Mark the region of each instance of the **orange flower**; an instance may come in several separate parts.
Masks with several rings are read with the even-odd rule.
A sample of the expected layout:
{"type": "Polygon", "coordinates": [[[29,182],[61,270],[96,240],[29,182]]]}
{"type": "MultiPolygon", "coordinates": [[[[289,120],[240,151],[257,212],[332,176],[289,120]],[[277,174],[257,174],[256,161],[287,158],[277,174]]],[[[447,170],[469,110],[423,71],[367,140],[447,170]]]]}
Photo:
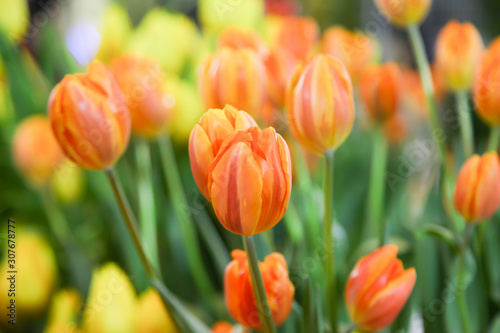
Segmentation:
{"type": "Polygon", "coordinates": [[[426,18],[431,6],[431,0],[375,0],[375,3],[381,13],[393,24],[400,27],[406,27],[412,25],[418,25],[426,18]]]}
{"type": "Polygon", "coordinates": [[[287,16],[277,16],[272,18],[276,24],[276,30],[272,39],[271,44],[275,47],[282,47],[287,49],[298,59],[302,61],[307,61],[320,35],[319,28],[315,20],[309,17],[287,16]]]}
{"type": "Polygon", "coordinates": [[[408,126],[404,118],[401,114],[397,113],[386,120],[383,124],[383,130],[385,135],[389,142],[393,144],[397,144],[406,139],[408,135],[408,126]]]}
{"type": "Polygon", "coordinates": [[[291,190],[291,161],[289,149],[283,138],[271,127],[262,131],[256,126],[243,131],[237,131],[230,134],[223,142],[215,159],[208,169],[208,190],[216,215],[224,227],[233,233],[248,236],[266,231],[275,226],[284,216],[289,201],[291,190]]]}
{"type": "Polygon", "coordinates": [[[426,119],[428,116],[428,106],[425,94],[420,76],[418,72],[412,69],[404,69],[401,73],[402,80],[404,91],[403,96],[403,103],[405,110],[411,111],[411,114],[416,116],[419,119],[426,119]]]}
{"type": "Polygon", "coordinates": [[[473,87],[473,99],[478,113],[485,122],[492,126],[500,125],[500,86],[497,79],[500,77],[500,38],[497,42],[493,43],[487,51],[482,56],[478,65],[473,87]]]}
{"type": "Polygon", "coordinates": [[[271,51],[265,59],[265,63],[267,71],[268,85],[268,92],[270,101],[278,108],[282,107],[284,103],[286,87],[288,80],[295,70],[298,61],[292,53],[288,49],[281,47],[277,47],[271,50],[271,51]]]}
{"type": "Polygon", "coordinates": [[[93,62],[88,68],[87,73],[81,74],[67,75],[53,90],[50,97],[48,106],[51,125],[56,138],[67,156],[77,164],[84,168],[91,169],[104,169],[113,165],[126,149],[129,140],[131,123],[128,109],[121,91],[110,71],[100,62],[93,62]]]}
{"type": "MultiPolygon", "coordinates": [[[[229,323],[225,321],[219,321],[213,326],[212,331],[212,333],[232,333],[234,328],[234,326],[229,323]]],[[[244,330],[240,333],[248,333],[246,332],[248,331],[244,330]]]]}
{"type": "Polygon", "coordinates": [[[287,90],[286,101],[291,131],[297,140],[310,150],[317,152],[325,152],[337,148],[347,137],[351,131],[354,119],[354,108],[352,84],[346,68],[338,59],[326,54],[318,54],[310,61],[305,68],[298,68],[289,81],[287,90]]]}
{"type": "Polygon", "coordinates": [[[203,195],[208,199],[210,199],[208,188],[209,167],[217,155],[223,141],[228,135],[234,131],[246,129],[257,125],[253,118],[245,112],[241,111],[230,105],[226,105],[224,109],[211,109],[203,115],[198,124],[196,124],[191,133],[189,141],[189,152],[191,168],[195,181],[203,195]]]}
{"type": "Polygon", "coordinates": [[[245,110],[254,115],[258,114],[267,97],[266,89],[267,81],[265,67],[261,58],[256,52],[248,48],[236,49],[224,47],[213,56],[206,60],[202,66],[200,81],[201,91],[205,104],[207,108],[223,108],[226,104],[230,104],[240,109],[245,110]]]}
{"type": "Polygon", "coordinates": [[[472,83],[477,64],[484,49],[482,38],[476,28],[468,22],[461,24],[455,20],[451,20],[440,32],[437,38],[435,55],[437,68],[442,74],[448,88],[454,91],[469,89],[472,83]]]}
{"type": "Polygon", "coordinates": [[[261,38],[256,32],[250,29],[246,29],[241,27],[229,27],[222,32],[218,38],[218,47],[220,48],[227,47],[235,49],[248,48],[254,50],[258,54],[262,56],[266,56],[269,51],[263,40],[261,38]]]}
{"type": "MultiPolygon", "coordinates": [[[[241,250],[234,250],[232,253],[233,261],[229,263],[226,269],[224,279],[224,290],[226,305],[230,313],[235,320],[246,327],[258,330],[262,329],[254,295],[247,257],[246,253],[241,250]]],[[[291,311],[295,289],[289,278],[287,265],[284,257],[279,253],[272,253],[265,258],[264,262],[259,262],[259,266],[262,276],[266,292],[267,299],[275,325],[279,326],[286,320],[291,311]]]]}
{"type": "Polygon", "coordinates": [[[131,55],[122,55],[114,60],[110,65],[110,69],[116,79],[118,84],[124,95],[126,103],[129,109],[132,122],[132,131],[136,134],[150,138],[157,136],[164,127],[170,115],[171,105],[167,104],[166,94],[163,90],[163,82],[165,76],[160,67],[156,62],[145,58],[141,56],[131,55]]]}
{"type": "Polygon", "coordinates": [[[500,165],[497,153],[491,152],[481,156],[474,155],[468,159],[462,167],[459,173],[456,184],[454,200],[456,208],[468,223],[472,223],[479,222],[492,216],[496,211],[500,203],[500,165]]]}
{"type": "Polygon", "coordinates": [[[345,290],[345,300],[350,319],[357,325],[357,329],[364,332],[372,332],[381,330],[391,325],[398,315],[405,304],[411,293],[416,280],[416,273],[414,268],[404,270],[401,261],[397,259],[398,248],[394,245],[388,245],[378,249],[371,253],[361,258],[351,272],[345,290]]]}
{"type": "Polygon", "coordinates": [[[51,128],[49,120],[45,116],[39,115],[34,115],[25,119],[20,123],[15,132],[12,145],[13,158],[16,165],[30,183],[37,186],[46,184],[50,179],[60,165],[64,158],[64,154],[55,138],[51,128]]]}
{"type": "Polygon", "coordinates": [[[401,74],[398,65],[392,62],[368,68],[362,75],[360,82],[360,91],[361,99],[364,105],[370,119],[374,121],[382,122],[394,115],[398,110],[402,97],[402,88],[401,90],[402,81],[401,74]]]}
{"type": "Polygon", "coordinates": [[[356,82],[364,69],[375,60],[378,54],[377,45],[376,41],[371,37],[361,32],[352,32],[340,26],[335,26],[328,29],[324,32],[322,46],[322,51],[336,57],[345,64],[353,81],[356,82]]]}

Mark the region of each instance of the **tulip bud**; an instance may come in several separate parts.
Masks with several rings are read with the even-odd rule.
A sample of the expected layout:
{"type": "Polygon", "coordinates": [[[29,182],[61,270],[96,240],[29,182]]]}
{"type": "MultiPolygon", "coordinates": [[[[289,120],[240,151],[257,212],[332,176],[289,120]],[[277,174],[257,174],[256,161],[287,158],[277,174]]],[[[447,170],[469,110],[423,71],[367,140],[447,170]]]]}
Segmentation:
{"type": "Polygon", "coordinates": [[[297,65],[298,61],[292,53],[288,49],[281,47],[273,48],[265,59],[265,63],[267,72],[268,84],[268,89],[269,99],[277,108],[281,108],[285,102],[285,95],[287,82],[293,73],[297,65]]]}
{"type": "Polygon", "coordinates": [[[114,2],[109,4],[105,11],[101,20],[99,31],[101,38],[101,43],[97,58],[105,63],[108,63],[121,54],[125,46],[127,40],[132,32],[132,24],[125,8],[116,2],[114,2]]]}
{"type": "Polygon", "coordinates": [[[431,0],[375,0],[375,3],[381,13],[394,25],[400,27],[406,27],[412,25],[419,25],[426,18],[431,6],[431,0]]]}
{"type": "Polygon", "coordinates": [[[108,263],[93,272],[88,299],[83,313],[82,326],[82,332],[87,333],[134,333],[135,319],[134,313],[136,306],[136,296],[135,291],[127,275],[114,263],[108,263]],[[116,314],[120,314],[120,320],[116,319],[116,314]]]}
{"type": "Polygon", "coordinates": [[[39,115],[34,115],[26,118],[20,123],[15,132],[13,140],[12,149],[14,161],[17,167],[31,184],[37,186],[41,186],[47,183],[52,177],[59,166],[64,160],[64,155],[52,131],[49,120],[45,116],[39,115]]]}
{"type": "Polygon", "coordinates": [[[481,157],[475,155],[469,158],[462,167],[459,173],[456,184],[454,200],[456,208],[468,223],[477,223],[489,218],[497,211],[500,203],[500,165],[498,155],[494,152],[485,154],[481,157]]]}
{"type": "Polygon", "coordinates": [[[8,39],[14,42],[19,42],[23,38],[30,23],[30,14],[28,4],[26,1],[12,0],[2,0],[0,3],[0,33],[4,34],[8,39]]]}
{"type": "MultiPolygon", "coordinates": [[[[254,295],[247,257],[246,253],[241,250],[233,250],[232,255],[233,259],[226,268],[224,278],[224,292],[226,305],[232,317],[243,326],[258,330],[260,330],[261,326],[257,304],[254,295]]],[[[265,258],[264,262],[259,262],[259,266],[264,284],[268,303],[275,325],[279,326],[286,320],[291,311],[295,289],[289,278],[287,265],[284,257],[279,253],[272,253],[265,258]]]]}
{"type": "Polygon", "coordinates": [[[137,333],[154,333],[159,332],[176,333],[178,331],[170,315],[167,311],[160,296],[157,291],[150,289],[141,294],[139,297],[136,313],[137,321],[136,320],[135,331],[137,333]]]}
{"type": "Polygon", "coordinates": [[[352,85],[350,77],[344,65],[337,59],[329,55],[318,54],[310,61],[305,68],[298,68],[289,80],[287,89],[286,102],[290,128],[295,138],[307,148],[318,153],[323,153],[336,148],[345,140],[350,133],[354,122],[354,106],[352,85]]]}
{"type": "Polygon", "coordinates": [[[55,136],[66,155],[82,168],[98,170],[108,168],[116,162],[126,149],[130,135],[130,115],[121,90],[109,70],[101,62],[94,62],[88,68],[87,73],[81,74],[67,75],[53,90],[50,97],[48,106],[50,119],[55,136]]]}
{"type": "Polygon", "coordinates": [[[257,127],[252,127],[244,131],[236,131],[232,133],[223,141],[217,154],[208,171],[208,192],[216,215],[223,226],[231,232],[245,236],[249,236],[269,230],[273,227],[283,218],[290,198],[292,177],[290,152],[284,139],[271,127],[262,131],[257,127]]]}
{"type": "Polygon", "coordinates": [[[227,47],[235,49],[248,48],[254,50],[258,54],[264,57],[269,53],[269,51],[263,40],[261,38],[254,30],[242,28],[234,27],[229,27],[223,31],[220,35],[218,39],[218,47],[220,48],[227,47]]]}
{"type": "Polygon", "coordinates": [[[248,111],[251,115],[257,115],[264,103],[267,97],[266,86],[267,81],[265,67],[260,56],[252,50],[247,48],[239,49],[234,49],[226,47],[220,50],[213,56],[206,60],[202,66],[200,80],[201,91],[203,99],[207,108],[223,108],[226,104],[230,104],[240,109],[248,111]]]}
{"type": "Polygon", "coordinates": [[[60,290],[53,298],[49,312],[48,323],[43,333],[76,333],[77,331],[78,312],[82,301],[80,296],[76,290],[70,289],[60,290]]]}
{"type": "Polygon", "coordinates": [[[500,77],[500,39],[498,44],[494,43],[490,47],[483,55],[480,59],[474,81],[473,90],[473,98],[476,109],[481,118],[491,126],[496,126],[500,125],[500,87],[498,84],[498,77],[500,77]]]}
{"type": "Polygon", "coordinates": [[[414,267],[404,270],[401,261],[397,259],[398,248],[394,245],[387,245],[376,250],[360,259],[352,271],[347,282],[345,292],[345,301],[350,318],[360,331],[367,332],[373,332],[381,330],[391,325],[401,311],[412,291],[416,280],[416,273],[414,267]]]}
{"type": "Polygon", "coordinates": [[[229,323],[225,321],[219,321],[213,326],[212,331],[212,333],[230,333],[235,332],[248,333],[248,331],[246,330],[236,330],[236,328],[232,325],[229,323]]]}
{"type": "Polygon", "coordinates": [[[64,203],[69,203],[74,202],[79,199],[82,195],[84,191],[85,187],[85,177],[81,169],[75,165],[70,161],[66,159],[65,161],[54,175],[51,182],[52,189],[59,200],[64,203]]]}
{"type": "Polygon", "coordinates": [[[482,38],[476,28],[471,24],[467,22],[462,24],[452,19],[440,32],[436,41],[436,53],[435,53],[437,69],[441,72],[449,89],[453,91],[466,90],[471,87],[477,64],[484,49],[482,38]]]}
{"type": "Polygon", "coordinates": [[[402,79],[401,74],[397,64],[391,62],[383,65],[370,67],[362,74],[360,81],[360,91],[361,99],[367,112],[368,117],[373,121],[382,122],[391,117],[396,113],[400,105],[402,98],[402,89],[401,91],[402,79]]]}
{"type": "Polygon", "coordinates": [[[226,105],[224,109],[211,109],[203,115],[198,124],[196,124],[191,133],[189,143],[189,153],[192,172],[196,183],[202,194],[208,199],[210,199],[208,186],[209,168],[217,155],[224,139],[234,131],[243,130],[257,125],[251,116],[244,112],[237,109],[230,105],[226,105]]]}

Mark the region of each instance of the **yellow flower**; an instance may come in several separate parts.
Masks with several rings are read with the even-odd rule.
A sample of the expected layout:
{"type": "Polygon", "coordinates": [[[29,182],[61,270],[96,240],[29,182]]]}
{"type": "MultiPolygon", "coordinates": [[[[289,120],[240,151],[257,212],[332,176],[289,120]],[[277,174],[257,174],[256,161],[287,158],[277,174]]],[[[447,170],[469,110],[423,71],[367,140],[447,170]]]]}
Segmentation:
{"type": "Polygon", "coordinates": [[[263,19],[265,10],[264,0],[199,0],[199,19],[204,28],[213,31],[218,32],[229,26],[251,27],[256,28],[258,23],[263,19]]]}
{"type": "Polygon", "coordinates": [[[59,291],[53,298],[49,312],[48,323],[43,333],[77,333],[77,319],[78,311],[82,301],[80,296],[76,290],[70,289],[66,289],[59,291]]]}
{"type": "Polygon", "coordinates": [[[132,25],[126,9],[117,3],[111,3],[105,11],[101,23],[99,30],[101,37],[101,47],[96,57],[107,64],[122,52],[128,38],[132,31],[132,25]]]}
{"type": "Polygon", "coordinates": [[[26,1],[20,0],[2,0],[0,3],[0,31],[8,37],[11,40],[15,42],[19,42],[23,37],[29,25],[29,9],[26,1]]]}
{"type": "Polygon", "coordinates": [[[85,179],[83,171],[71,161],[66,160],[55,172],[51,180],[51,185],[54,192],[59,200],[64,203],[69,203],[74,202],[81,197],[85,187],[85,179]]]}
{"type": "Polygon", "coordinates": [[[158,332],[169,333],[176,333],[178,331],[171,317],[167,311],[163,303],[159,294],[154,289],[149,289],[142,293],[139,297],[136,313],[137,319],[135,327],[135,333],[154,333],[158,332]]]}

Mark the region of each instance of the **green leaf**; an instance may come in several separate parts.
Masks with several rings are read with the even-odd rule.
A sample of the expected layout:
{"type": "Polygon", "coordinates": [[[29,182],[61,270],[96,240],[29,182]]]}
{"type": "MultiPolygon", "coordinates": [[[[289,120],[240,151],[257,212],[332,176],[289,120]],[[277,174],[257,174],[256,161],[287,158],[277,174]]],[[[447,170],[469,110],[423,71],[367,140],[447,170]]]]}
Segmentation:
{"type": "Polygon", "coordinates": [[[432,236],[442,241],[449,246],[452,251],[457,253],[459,249],[459,245],[456,239],[453,234],[450,230],[438,225],[427,225],[422,227],[418,233],[417,237],[422,237],[426,235],[432,236]]]}

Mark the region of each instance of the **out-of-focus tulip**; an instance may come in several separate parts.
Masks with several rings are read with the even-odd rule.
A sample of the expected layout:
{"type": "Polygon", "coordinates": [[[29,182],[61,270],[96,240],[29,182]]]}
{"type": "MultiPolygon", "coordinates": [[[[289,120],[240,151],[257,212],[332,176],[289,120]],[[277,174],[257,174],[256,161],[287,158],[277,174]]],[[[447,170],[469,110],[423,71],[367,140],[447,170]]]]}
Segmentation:
{"type": "Polygon", "coordinates": [[[403,82],[399,68],[397,64],[390,62],[385,64],[368,68],[362,75],[360,81],[360,91],[361,99],[367,112],[369,118],[373,121],[382,122],[394,115],[398,109],[403,96],[401,86],[403,82]]]}
{"type": "Polygon", "coordinates": [[[176,333],[178,331],[171,317],[167,311],[158,292],[152,289],[149,289],[141,294],[139,297],[136,313],[135,333],[157,333],[161,332],[170,333],[176,333]]]}
{"type": "Polygon", "coordinates": [[[110,69],[124,95],[126,103],[129,109],[132,123],[132,133],[149,138],[156,137],[163,130],[170,115],[172,106],[164,89],[164,83],[165,75],[161,69],[160,65],[154,61],[141,56],[133,55],[124,55],[115,59],[110,65],[110,69]]]}
{"type": "Polygon", "coordinates": [[[70,289],[60,290],[53,298],[50,306],[48,322],[46,327],[43,333],[76,333],[77,331],[78,312],[82,301],[80,296],[76,290],[70,289]]]}
{"type": "Polygon", "coordinates": [[[223,31],[220,35],[218,39],[218,47],[220,48],[227,47],[235,49],[248,48],[253,50],[260,55],[264,57],[269,53],[269,51],[263,40],[261,38],[254,30],[246,28],[236,27],[229,27],[223,31]]]}
{"type": "Polygon", "coordinates": [[[481,118],[491,126],[495,126],[500,125],[500,87],[498,84],[498,77],[500,77],[500,39],[497,47],[494,43],[483,55],[478,65],[473,87],[473,98],[476,109],[481,118]]]}
{"type": "MultiPolygon", "coordinates": [[[[224,290],[226,305],[231,315],[236,321],[245,326],[253,329],[260,330],[261,326],[258,309],[256,305],[248,263],[247,256],[245,252],[241,250],[234,250],[232,253],[233,261],[229,263],[226,269],[224,279],[224,290]]],[[[286,320],[291,311],[295,289],[289,278],[287,265],[284,257],[279,253],[272,253],[265,258],[264,262],[259,262],[259,266],[264,284],[268,303],[275,325],[278,326],[286,320]]]]}
{"type": "Polygon", "coordinates": [[[484,48],[482,39],[478,31],[473,25],[467,22],[462,24],[452,19],[440,32],[436,41],[435,55],[437,68],[442,74],[447,85],[450,90],[456,91],[469,89],[472,84],[477,64],[483,52],[484,48]]]}
{"type": "Polygon", "coordinates": [[[265,59],[265,63],[267,72],[268,84],[268,92],[270,101],[277,107],[279,108],[283,106],[285,101],[285,93],[288,80],[293,73],[297,65],[297,59],[289,50],[282,47],[273,48],[265,59]]]}
{"type": "Polygon", "coordinates": [[[227,104],[231,104],[238,108],[246,111],[255,116],[259,114],[259,112],[267,97],[267,80],[265,67],[260,56],[251,49],[246,48],[240,49],[234,49],[226,47],[220,50],[214,55],[205,61],[201,68],[200,83],[202,97],[207,108],[222,108],[227,104]]]}
{"type": "Polygon", "coordinates": [[[25,34],[30,23],[30,16],[28,4],[26,1],[12,0],[2,0],[0,3],[0,32],[4,34],[10,41],[18,42],[22,39],[25,34]]]}
{"type": "Polygon", "coordinates": [[[200,0],[198,4],[198,11],[199,19],[204,29],[217,33],[229,26],[237,26],[242,27],[257,28],[259,22],[263,19],[265,10],[264,0],[247,0],[243,1],[225,0],[200,0]]]}
{"type": "Polygon", "coordinates": [[[41,186],[47,183],[51,178],[64,160],[64,155],[52,131],[49,120],[44,115],[33,115],[25,119],[20,123],[15,132],[12,145],[12,150],[15,164],[30,183],[36,186],[41,186]]]}
{"type": "Polygon", "coordinates": [[[418,25],[426,18],[431,6],[432,0],[375,0],[375,3],[381,13],[393,24],[400,27],[406,27],[412,25],[418,25]]]}
{"type": "Polygon", "coordinates": [[[412,69],[404,69],[401,73],[403,88],[403,102],[405,110],[411,111],[411,114],[415,115],[419,119],[427,119],[428,115],[428,106],[425,94],[420,76],[418,72],[412,69]]]}
{"type": "Polygon", "coordinates": [[[364,332],[373,332],[381,330],[391,325],[398,315],[412,292],[416,279],[416,273],[414,268],[404,269],[401,261],[397,259],[398,248],[394,245],[387,245],[361,258],[352,271],[347,282],[345,292],[345,301],[349,315],[353,323],[357,325],[357,329],[364,332]]]}
{"type": "Polygon", "coordinates": [[[87,333],[133,333],[136,319],[135,314],[137,301],[135,291],[127,275],[114,263],[107,263],[99,269],[95,270],[93,274],[87,301],[83,314],[82,325],[82,332],[87,333]],[[120,320],[115,317],[119,314],[120,320]]]}
{"type": "Polygon", "coordinates": [[[131,123],[130,116],[123,94],[110,71],[101,62],[93,62],[88,68],[87,73],[81,74],[67,75],[53,90],[50,97],[48,106],[50,119],[55,136],[66,155],[78,165],[87,169],[104,169],[113,165],[126,149],[129,140],[131,123]]]}
{"type": "Polygon", "coordinates": [[[352,32],[340,26],[335,26],[326,30],[323,35],[322,48],[323,52],[336,57],[343,62],[352,78],[353,82],[357,82],[358,79],[363,70],[369,65],[375,61],[378,56],[378,49],[376,41],[371,37],[361,32],[352,32]]]}
{"type": "Polygon", "coordinates": [[[272,15],[293,15],[298,13],[300,7],[296,0],[266,0],[266,13],[272,15]]]}
{"type": "Polygon", "coordinates": [[[212,109],[208,110],[194,127],[191,133],[189,143],[189,153],[192,172],[195,180],[202,194],[208,199],[210,199],[208,184],[210,166],[216,157],[224,139],[234,131],[244,130],[257,125],[251,116],[245,112],[241,111],[230,105],[226,105],[224,109],[212,109]]]}
{"type": "Polygon", "coordinates": [[[351,80],[346,67],[337,59],[327,54],[319,54],[310,61],[305,68],[298,68],[289,81],[286,98],[287,109],[291,130],[296,139],[309,149],[316,152],[323,153],[336,148],[345,140],[350,133],[354,122],[354,111],[353,92],[351,80]]]}
{"type": "Polygon", "coordinates": [[[78,167],[72,162],[66,159],[64,163],[58,168],[57,172],[55,172],[51,182],[52,189],[59,200],[64,203],[70,203],[74,202],[79,199],[84,191],[85,187],[85,178],[82,170],[78,167]]]}
{"type": "Polygon", "coordinates": [[[174,14],[159,8],[155,8],[148,12],[132,35],[126,50],[132,53],[150,57],[160,63],[164,70],[170,73],[179,74],[193,55],[199,38],[197,28],[193,21],[181,14],[174,14]]]}
{"type": "Polygon", "coordinates": [[[106,9],[101,20],[101,24],[98,30],[101,37],[101,45],[98,53],[97,58],[105,63],[108,63],[121,54],[124,49],[126,42],[132,31],[132,24],[125,8],[116,2],[112,2],[106,9]]]}
{"type": "Polygon", "coordinates": [[[456,208],[468,223],[477,223],[489,218],[496,212],[500,204],[500,165],[497,153],[491,152],[482,156],[474,155],[468,159],[462,167],[459,173],[456,184],[454,200],[456,208]]]}
{"type": "Polygon", "coordinates": [[[233,331],[235,332],[248,333],[248,331],[246,330],[238,330],[231,324],[225,321],[219,321],[215,323],[215,324],[212,328],[212,333],[232,333],[233,331]]]}
{"type": "Polygon", "coordinates": [[[402,141],[407,137],[409,130],[404,118],[401,114],[397,113],[386,120],[383,124],[383,128],[384,134],[388,140],[392,144],[397,144],[402,141]]]}
{"type": "Polygon", "coordinates": [[[292,177],[290,152],[284,139],[271,127],[267,128],[262,131],[257,127],[252,127],[244,131],[237,131],[230,134],[222,143],[217,154],[208,171],[208,193],[218,219],[225,228],[234,233],[247,236],[267,231],[276,225],[284,215],[290,198],[292,177]]]}

